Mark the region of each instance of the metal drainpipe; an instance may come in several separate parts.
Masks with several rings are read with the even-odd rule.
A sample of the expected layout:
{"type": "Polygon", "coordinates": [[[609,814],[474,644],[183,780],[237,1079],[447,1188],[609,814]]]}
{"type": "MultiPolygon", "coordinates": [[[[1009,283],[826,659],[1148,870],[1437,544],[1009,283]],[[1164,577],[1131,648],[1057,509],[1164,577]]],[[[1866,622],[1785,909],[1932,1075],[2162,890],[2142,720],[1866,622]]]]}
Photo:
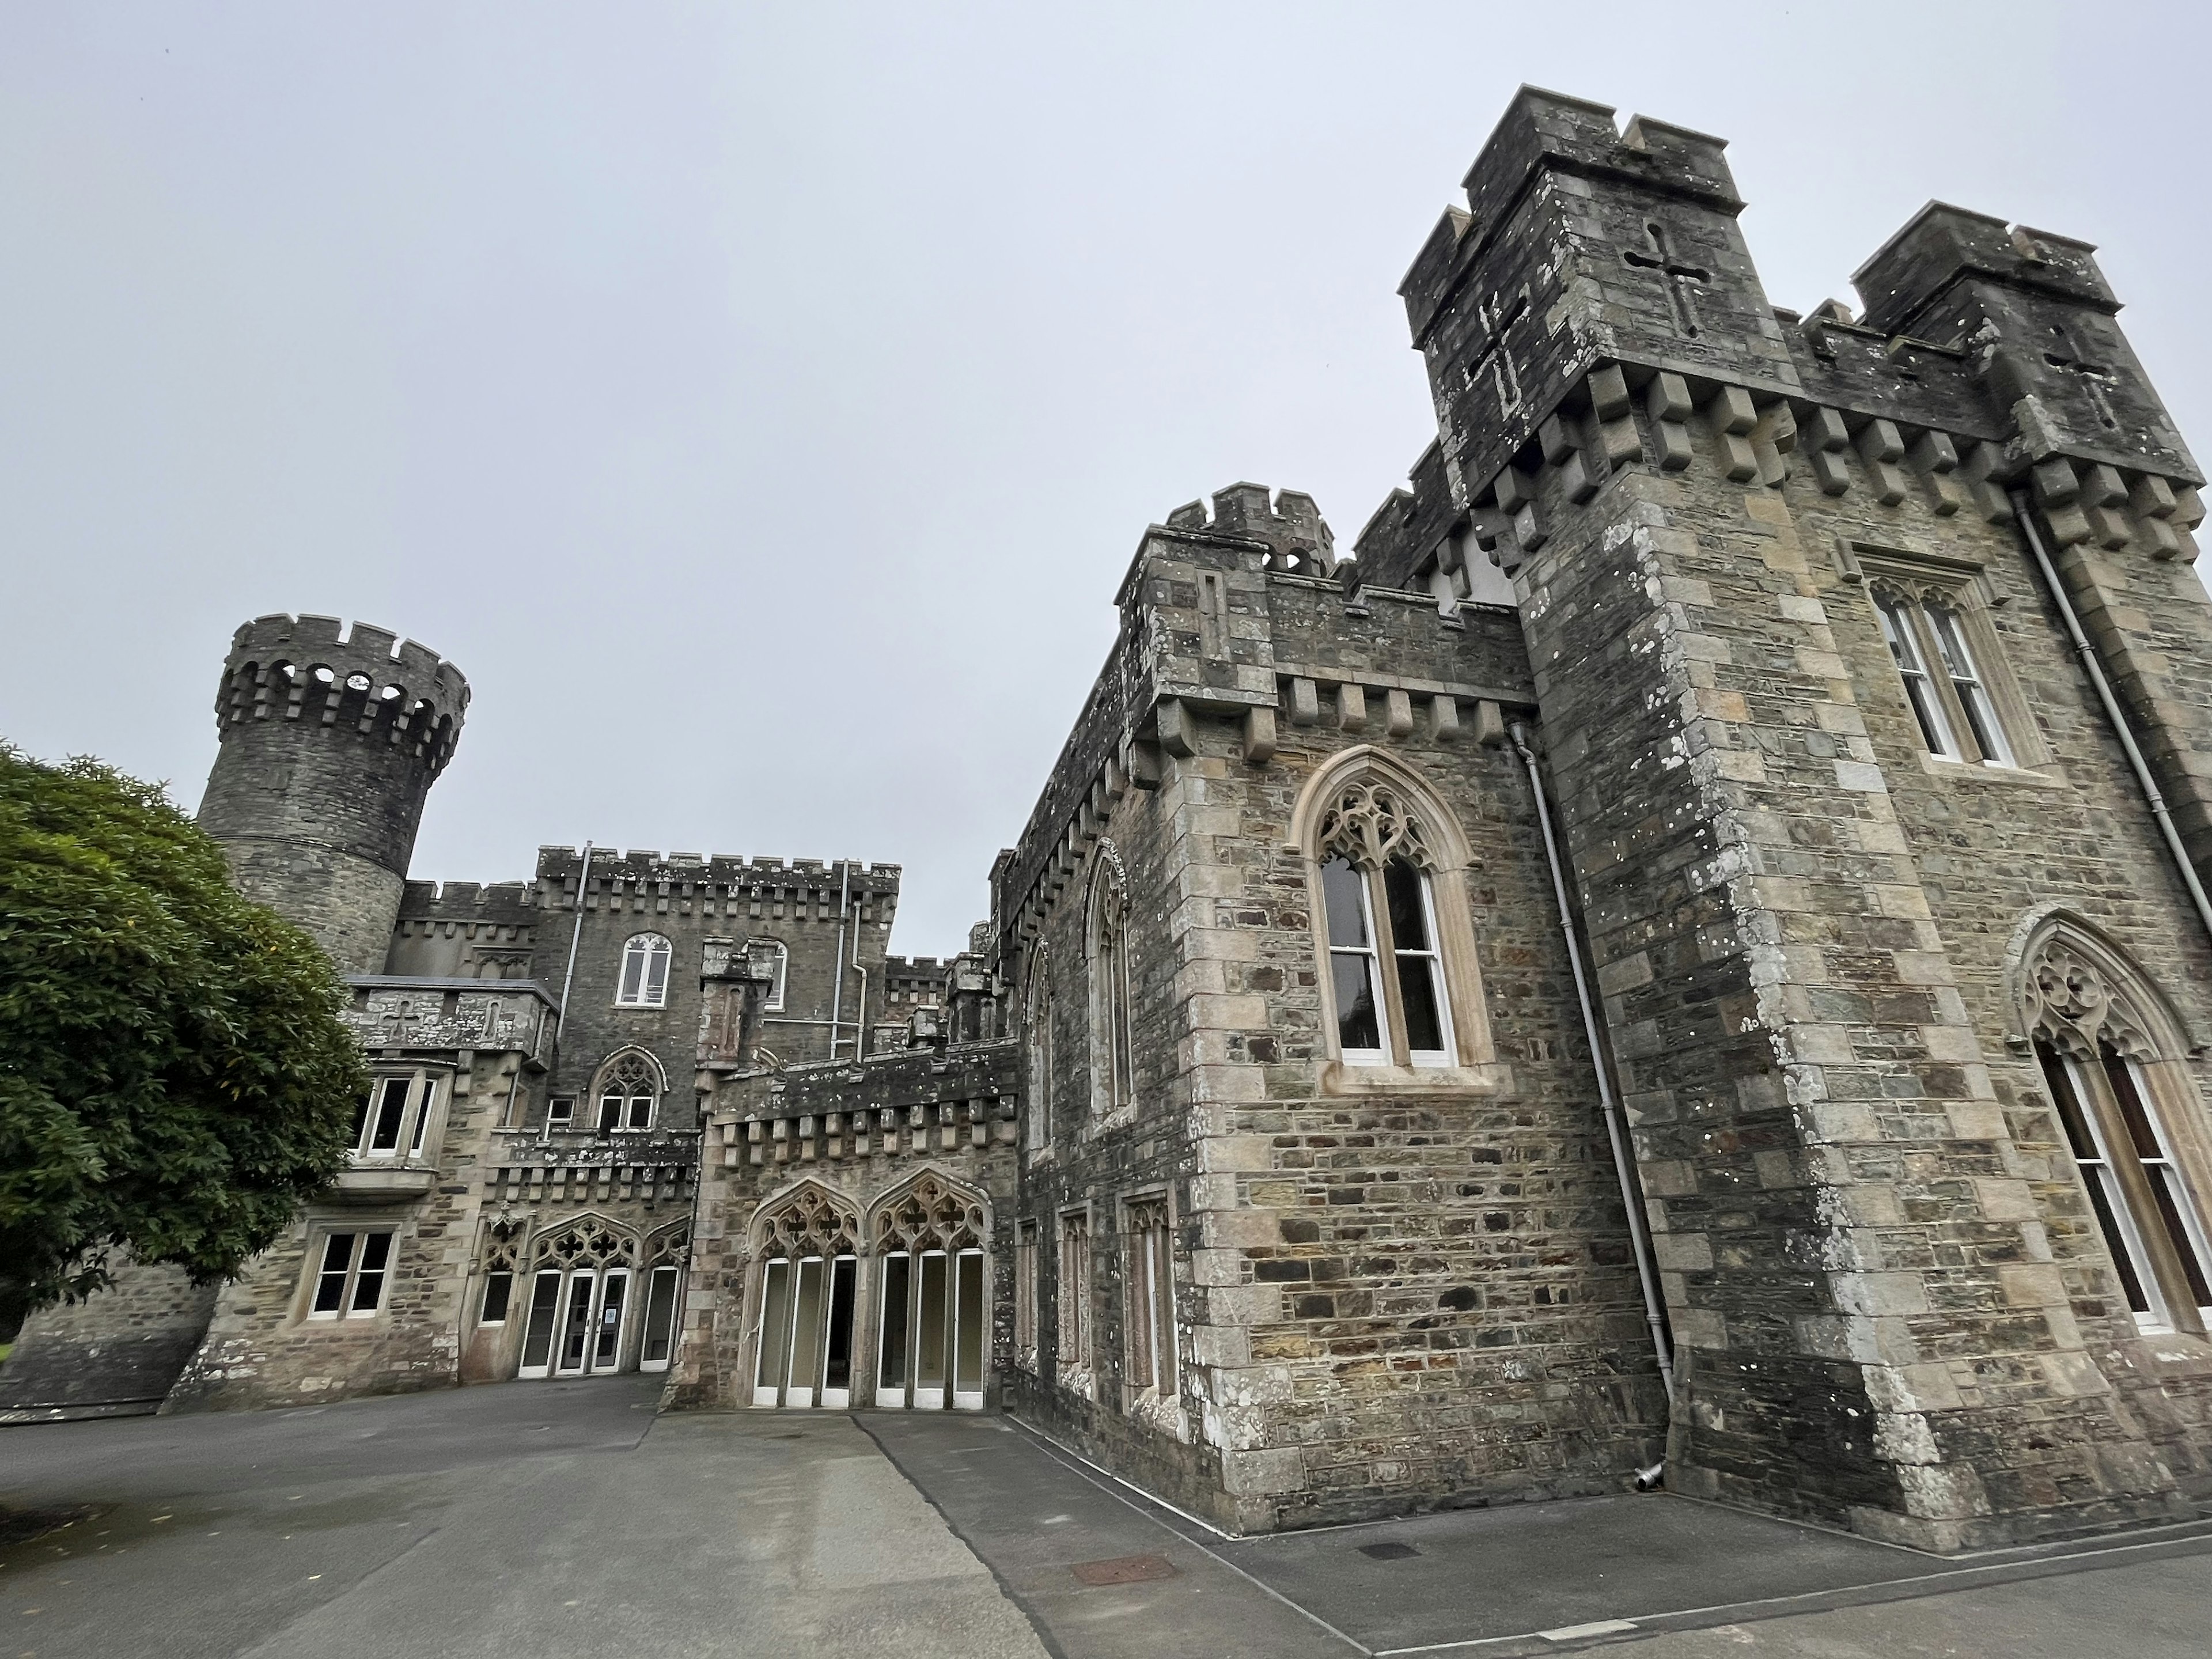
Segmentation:
{"type": "Polygon", "coordinates": [[[594,848],[587,840],[580,875],[575,918],[565,973],[560,1006],[556,1018],[556,1051],[565,1027],[565,1012],[573,983],[591,864],[594,848]]]}
{"type": "Polygon", "coordinates": [[[831,1020],[831,1054],[828,1058],[834,1064],[839,1041],[844,957],[849,900],[850,863],[847,860],[843,863],[841,884],[840,926],[836,957],[840,970],[833,974],[833,1005],[831,1020]]]}
{"type": "Polygon", "coordinates": [[[2036,527],[2024,490],[2008,491],[2012,509],[2047,588],[2054,600],[2075,650],[2098,696],[2107,719],[2133,770],[2181,878],[2208,935],[2212,935],[2212,906],[2135,738],[2106,676],[2096,652],[2086,635],[2036,527]]]}
{"type": "MultiPolygon", "coordinates": [[[[1522,725],[1516,720],[1510,727],[1510,739],[1526,769],[1532,787],[1565,947],[1568,955],[1620,1191],[1626,1212],[1655,1357],[1672,1410],[1674,1395],[1674,1371],[1645,1223],[1632,1178],[1627,1143],[1600,1043],[1600,1035],[1577,938],[1545,790],[1522,725]]],[[[1644,1488],[1658,1484],[1662,1464],[1638,1473],[1638,1484],[1644,1488]]]]}

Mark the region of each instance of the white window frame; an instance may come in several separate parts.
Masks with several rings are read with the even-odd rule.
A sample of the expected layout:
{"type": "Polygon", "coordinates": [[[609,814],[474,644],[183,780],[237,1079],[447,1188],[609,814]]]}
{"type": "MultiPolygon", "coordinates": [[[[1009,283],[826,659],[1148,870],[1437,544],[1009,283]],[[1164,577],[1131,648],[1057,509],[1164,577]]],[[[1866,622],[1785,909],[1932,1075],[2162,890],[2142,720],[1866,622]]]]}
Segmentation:
{"type": "Polygon", "coordinates": [[[673,953],[672,942],[663,934],[647,933],[631,936],[623,945],[615,1000],[617,1007],[662,1009],[667,1006],[673,953]]]}
{"type": "Polygon", "coordinates": [[[395,1266],[397,1227],[387,1225],[327,1225],[312,1233],[305,1277],[306,1320],[319,1322],[339,1322],[378,1317],[388,1299],[395,1266]],[[362,1276],[373,1273],[376,1279],[374,1295],[368,1307],[356,1307],[362,1276]],[[335,1278],[339,1289],[336,1307],[326,1310],[318,1308],[325,1285],[335,1278]],[[347,1240],[343,1261],[334,1267],[330,1260],[338,1239],[347,1240]],[[367,1264],[372,1240],[383,1241],[374,1266],[367,1264]]]}
{"type": "Polygon", "coordinates": [[[595,1073],[588,1097],[593,1104],[590,1131],[596,1136],[649,1133],[657,1124],[659,1103],[667,1092],[665,1074],[657,1058],[642,1048],[631,1043],[609,1055],[595,1073]],[[650,1092],[641,1095],[634,1086],[618,1086],[614,1074],[625,1059],[635,1056],[647,1075],[650,1092]],[[610,1104],[614,1108],[612,1122],[608,1121],[610,1104]]]}
{"type": "Polygon", "coordinates": [[[770,990],[762,1004],[764,1012],[775,1012],[783,1011],[786,1003],[790,955],[788,945],[781,940],[772,939],[758,941],[774,946],[775,959],[770,990]]]}
{"type": "Polygon", "coordinates": [[[1391,925],[1387,898],[1387,867],[1368,867],[1335,853],[1316,861],[1313,880],[1331,972],[1325,975],[1331,1040],[1343,1062],[1350,1066],[1385,1066],[1403,1063],[1417,1068],[1451,1068],[1460,1064],[1453,1015],[1452,981],[1439,931],[1431,872],[1405,860],[1416,882],[1427,943],[1415,950],[1399,945],[1391,925]],[[1334,959],[1340,956],[1362,959],[1375,1004],[1379,1048],[1345,1046],[1335,1002],[1334,959]],[[1328,866],[1340,860],[1358,876],[1365,945],[1340,945],[1333,934],[1323,889],[1328,866]],[[1401,959],[1411,957],[1426,962],[1442,1048],[1413,1048],[1407,1029],[1401,959]]]}
{"type": "Polygon", "coordinates": [[[1851,543],[1838,545],[1838,565],[1849,581],[1865,583],[1877,624],[1931,769],[1942,763],[2004,771],[2033,770],[2049,761],[2033,715],[2006,661],[1991,610],[2004,600],[1982,565],[1851,543]]]}
{"type": "Polygon", "coordinates": [[[380,1072],[374,1074],[371,1088],[357,1117],[356,1134],[350,1157],[355,1164],[415,1163],[422,1158],[434,1107],[437,1104],[440,1075],[419,1067],[405,1072],[380,1072]],[[392,1123],[393,1144],[388,1148],[375,1146],[388,1116],[392,1123]],[[399,1097],[395,1114],[392,1097],[396,1085],[399,1097]]]}

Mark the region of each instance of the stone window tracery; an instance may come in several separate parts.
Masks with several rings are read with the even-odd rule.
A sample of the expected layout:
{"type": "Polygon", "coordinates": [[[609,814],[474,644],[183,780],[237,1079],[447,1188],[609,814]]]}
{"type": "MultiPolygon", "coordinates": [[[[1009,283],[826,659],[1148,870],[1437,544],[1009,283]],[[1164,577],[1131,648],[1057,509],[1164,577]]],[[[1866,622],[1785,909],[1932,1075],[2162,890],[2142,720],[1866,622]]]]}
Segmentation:
{"type": "Polygon", "coordinates": [[[532,1287],[518,1376],[526,1378],[606,1373],[628,1368],[631,1336],[635,1327],[631,1291],[637,1268],[639,1242],[628,1230],[590,1216],[541,1232],[531,1245],[532,1287]]]}
{"type": "Polygon", "coordinates": [[[1328,980],[1338,1052],[1348,1064],[1444,1066],[1457,1064],[1449,982],[1440,940],[1432,872],[1436,865],[1420,813],[1411,805],[1407,790],[1386,779],[1361,775],[1336,790],[1320,818],[1316,867],[1328,959],[1328,980]]]}
{"type": "Polygon", "coordinates": [[[1101,841],[1093,881],[1088,927],[1089,937],[1093,1119],[1101,1122],[1132,1106],[1134,1099],[1131,982],[1127,880],[1117,851],[1110,841],[1101,841]]]}
{"type": "Polygon", "coordinates": [[[2171,1029],[2149,988],[2116,954],[2060,924],[2026,958],[2020,991],[2031,1042],[2096,1224],[2130,1313],[2142,1328],[2202,1331],[2212,1325],[2212,1246],[2200,1184],[2191,1171],[2202,1169],[2194,1091],[2173,1054],[2171,1029]]]}
{"type": "Polygon", "coordinates": [[[2008,769],[2034,765],[2045,757],[2026,707],[2002,661],[1999,639],[1988,617],[1988,582],[1972,570],[1927,567],[1905,556],[1862,548],[1851,556],[1851,566],[1867,582],[1879,628],[1927,753],[1936,758],[2008,769]]]}
{"type": "Polygon", "coordinates": [[[600,1134],[644,1132],[653,1127],[661,1089],[661,1075],[658,1065],[645,1052],[632,1048],[611,1057],[601,1067],[592,1092],[597,1103],[596,1128],[600,1134]]]}
{"type": "Polygon", "coordinates": [[[852,1399],[854,1315],[857,1304],[860,1224],[853,1206],[820,1186],[808,1182],[769,1206],[755,1224],[760,1257],[760,1313],[753,1397],[756,1407],[849,1407],[852,1399]]]}
{"type": "Polygon", "coordinates": [[[872,1226],[879,1278],[877,1406],[981,1409],[984,1401],[990,1324],[987,1254],[988,1224],[980,1199],[931,1172],[921,1176],[878,1208],[872,1226]]]}

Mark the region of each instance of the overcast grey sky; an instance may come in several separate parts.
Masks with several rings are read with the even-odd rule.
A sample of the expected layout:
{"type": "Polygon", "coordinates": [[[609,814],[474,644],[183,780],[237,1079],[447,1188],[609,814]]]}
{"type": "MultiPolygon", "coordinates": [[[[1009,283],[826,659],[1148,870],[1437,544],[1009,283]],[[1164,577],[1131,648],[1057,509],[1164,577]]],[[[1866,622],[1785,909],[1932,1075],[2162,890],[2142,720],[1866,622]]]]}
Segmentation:
{"type": "Polygon", "coordinates": [[[448,655],[475,690],[458,757],[431,797],[414,873],[482,881],[526,876],[539,842],[902,861],[907,896],[894,948],[950,952],[985,909],[988,861],[1016,835],[1112,635],[1111,592],[1147,521],[1239,477],[1312,491],[1346,544],[1433,429],[1395,286],[1518,82],[1534,82],[1728,137],[1753,250],[1776,304],[1809,308],[1931,196],[2098,242],[2136,347],[2199,453],[2212,449],[2212,361],[2198,292],[2206,270],[2203,7],[1832,3],[840,5],[16,4],[0,9],[0,732],[38,755],[93,752],[196,802],[216,745],[210,702],[231,629],[258,612],[308,610],[378,621],[448,655]]]}

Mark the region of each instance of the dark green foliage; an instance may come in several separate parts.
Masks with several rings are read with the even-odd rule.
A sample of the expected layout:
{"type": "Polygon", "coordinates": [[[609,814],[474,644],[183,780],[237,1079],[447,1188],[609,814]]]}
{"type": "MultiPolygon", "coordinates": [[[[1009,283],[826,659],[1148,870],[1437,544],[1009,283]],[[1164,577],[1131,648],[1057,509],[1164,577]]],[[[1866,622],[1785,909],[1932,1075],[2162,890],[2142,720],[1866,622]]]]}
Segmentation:
{"type": "Polygon", "coordinates": [[[155,788],[86,759],[46,767],[0,744],[0,1276],[34,1307],[104,1284],[111,1248],[125,1245],[141,1260],[180,1264],[202,1282],[227,1275],[270,1242],[343,1164],[356,1106],[368,1085],[359,1048],[339,1018],[349,992],[321,951],[300,930],[234,891],[219,848],[155,788]]]}

